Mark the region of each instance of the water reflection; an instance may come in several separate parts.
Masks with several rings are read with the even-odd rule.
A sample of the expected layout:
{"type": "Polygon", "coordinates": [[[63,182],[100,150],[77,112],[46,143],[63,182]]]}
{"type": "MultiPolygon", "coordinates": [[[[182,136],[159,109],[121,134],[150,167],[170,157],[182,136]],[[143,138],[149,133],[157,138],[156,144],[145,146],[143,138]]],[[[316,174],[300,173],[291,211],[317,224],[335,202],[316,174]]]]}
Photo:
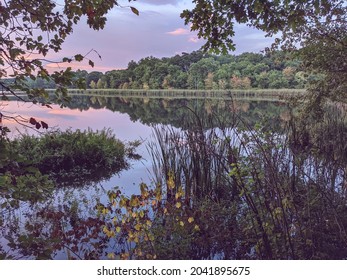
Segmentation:
{"type": "MultiPolygon", "coordinates": [[[[132,168],[109,179],[97,170],[85,182],[78,181],[79,187],[84,184],[85,188],[72,188],[75,184],[67,181],[63,188],[54,192],[54,197],[39,204],[23,202],[19,205],[21,211],[10,209],[1,209],[1,257],[18,258],[95,259],[106,258],[109,253],[123,253],[130,249],[126,247],[129,232],[122,231],[115,236],[103,229],[106,223],[111,228],[112,224],[99,216],[101,210],[95,210],[95,204],[104,205],[105,212],[110,211],[113,206],[106,207],[109,201],[106,192],[118,185],[123,193],[129,195],[141,193],[138,187],[143,180],[150,185],[152,176],[166,194],[168,210],[170,200],[174,201],[172,216],[166,217],[164,204],[155,208],[152,229],[157,241],[134,246],[154,255],[152,244],[156,249],[156,256],[161,259],[200,258],[265,258],[288,259],[331,258],[339,259],[347,257],[346,234],[346,143],[346,122],[342,114],[327,114],[325,121],[318,123],[314,120],[302,124],[293,120],[291,108],[283,102],[227,100],[158,99],[93,96],[74,96],[67,108],[42,109],[36,106],[17,108],[17,104],[8,103],[8,111],[16,109],[23,116],[34,116],[60,128],[84,128],[101,129],[109,126],[121,140],[152,139],[152,126],[156,126],[155,141],[149,148],[153,161],[147,153],[145,144],[137,151],[144,156],[146,162],[134,161],[132,168]],[[185,189],[180,201],[185,207],[178,207],[176,196],[181,185],[185,189]],[[152,163],[156,169],[155,177],[146,171],[152,170],[152,163]],[[174,220],[186,217],[183,225],[174,220]],[[169,181],[173,180],[173,188],[166,188],[169,181]]],[[[134,253],[133,257],[142,258],[146,257],[134,253]]]]}
{"type": "Polygon", "coordinates": [[[203,123],[205,128],[213,126],[218,126],[222,123],[227,126],[231,126],[234,121],[232,112],[235,112],[250,125],[252,125],[260,121],[264,121],[270,126],[277,128],[280,126],[280,122],[288,120],[290,110],[288,104],[282,101],[275,100],[271,101],[262,101],[223,99],[188,99],[142,98],[108,97],[106,96],[72,96],[72,100],[67,106],[72,109],[77,109],[81,111],[93,109],[101,109],[105,108],[113,112],[120,112],[129,115],[132,121],[139,121],[144,124],[148,125],[159,124],[169,125],[184,129],[190,129],[191,123],[195,123],[196,113],[203,123]],[[214,122],[206,121],[211,118],[214,122]]]}

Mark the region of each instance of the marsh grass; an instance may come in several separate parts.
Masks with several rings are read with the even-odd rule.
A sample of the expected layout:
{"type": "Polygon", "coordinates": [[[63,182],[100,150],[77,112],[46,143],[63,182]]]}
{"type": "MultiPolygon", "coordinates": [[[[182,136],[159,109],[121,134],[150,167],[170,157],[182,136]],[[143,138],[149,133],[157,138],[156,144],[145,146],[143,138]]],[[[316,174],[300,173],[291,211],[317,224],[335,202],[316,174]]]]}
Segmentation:
{"type": "MultiPolygon", "coordinates": [[[[203,129],[198,118],[188,131],[156,126],[154,130],[154,140],[149,146],[158,183],[167,193],[168,202],[181,185],[185,189],[186,206],[204,215],[198,208],[202,201],[207,200],[216,205],[222,205],[221,214],[228,209],[233,212],[236,218],[232,227],[239,228],[238,232],[230,230],[230,239],[237,240],[238,247],[221,249],[221,255],[242,258],[271,259],[341,259],[347,257],[347,184],[346,165],[344,159],[346,152],[345,141],[339,142],[345,135],[346,126],[338,118],[326,119],[318,124],[304,124],[312,128],[309,132],[305,131],[300,121],[292,119],[284,128],[282,133],[274,133],[258,124],[254,127],[250,127],[235,115],[230,117],[235,119],[234,126],[226,128],[221,125],[219,128],[203,129]],[[166,188],[169,178],[174,178],[176,189],[166,188]],[[331,135],[336,135],[339,144],[335,146],[331,135]],[[240,122],[244,123],[242,131],[235,126],[240,122]]],[[[214,236],[216,243],[227,241],[225,236],[214,236]]]]}
{"type": "Polygon", "coordinates": [[[33,168],[37,168],[42,174],[47,174],[60,185],[83,185],[87,182],[97,182],[123,170],[129,168],[129,158],[136,158],[135,149],[139,144],[134,142],[127,145],[118,140],[111,130],[104,129],[100,131],[93,131],[89,129],[85,131],[76,130],[56,131],[52,133],[45,134],[40,137],[36,136],[24,135],[12,142],[12,146],[15,152],[21,156],[23,162],[29,162],[33,168]]]}
{"type": "Polygon", "coordinates": [[[299,97],[305,95],[305,89],[267,89],[227,90],[200,90],[178,89],[172,89],[166,90],[160,89],[156,90],[130,89],[126,90],[120,89],[90,89],[86,90],[70,89],[69,92],[72,95],[84,95],[107,96],[132,97],[151,98],[222,98],[261,98],[284,99],[294,97],[299,97]]]}

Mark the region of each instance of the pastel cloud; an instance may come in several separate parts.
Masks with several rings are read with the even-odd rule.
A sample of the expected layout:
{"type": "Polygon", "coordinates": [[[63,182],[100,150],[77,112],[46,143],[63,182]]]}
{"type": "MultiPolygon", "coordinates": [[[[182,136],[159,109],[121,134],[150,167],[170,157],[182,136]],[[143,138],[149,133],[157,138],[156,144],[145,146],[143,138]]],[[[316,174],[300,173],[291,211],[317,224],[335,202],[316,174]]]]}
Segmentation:
{"type": "Polygon", "coordinates": [[[178,28],[173,31],[167,32],[167,34],[174,36],[188,36],[188,37],[187,41],[191,43],[199,43],[200,41],[200,39],[193,33],[187,28],[178,28]]]}
{"type": "Polygon", "coordinates": [[[186,35],[190,33],[191,32],[187,29],[183,28],[178,28],[173,31],[167,32],[167,34],[173,35],[175,36],[186,35]]]}
{"type": "Polygon", "coordinates": [[[193,37],[189,37],[188,41],[193,43],[197,43],[201,40],[196,36],[191,36],[193,37]]]}
{"type": "MultiPolygon", "coordinates": [[[[48,69],[62,70],[67,66],[71,66],[75,69],[84,69],[88,71],[100,71],[104,72],[113,69],[117,69],[126,68],[130,60],[137,61],[147,56],[164,57],[169,57],[182,52],[191,52],[199,49],[205,40],[197,38],[197,32],[190,32],[190,27],[184,25],[184,21],[179,17],[182,10],[191,8],[195,5],[191,1],[183,0],[139,0],[130,3],[140,11],[140,16],[136,16],[128,9],[119,8],[112,11],[108,16],[107,24],[103,30],[96,31],[89,29],[85,22],[82,22],[76,26],[72,35],[68,37],[63,46],[63,50],[57,54],[51,52],[47,58],[49,61],[60,61],[62,57],[72,57],[78,53],[84,55],[94,48],[102,57],[102,61],[93,53],[87,57],[95,62],[95,67],[93,68],[88,65],[88,61],[81,63],[64,64],[48,63],[48,69]]],[[[234,37],[237,48],[237,53],[248,51],[260,51],[266,46],[271,44],[271,39],[265,38],[263,33],[243,25],[235,25],[236,36],[234,37]]]]}
{"type": "Polygon", "coordinates": [[[87,62],[73,62],[69,63],[66,62],[62,63],[50,63],[45,65],[46,69],[50,72],[52,73],[54,71],[60,71],[66,69],[67,67],[71,67],[73,69],[71,70],[76,70],[80,69],[81,70],[85,70],[89,72],[94,71],[101,71],[103,72],[113,70],[116,68],[114,67],[110,67],[98,65],[98,66],[94,68],[90,66],[87,62]]]}

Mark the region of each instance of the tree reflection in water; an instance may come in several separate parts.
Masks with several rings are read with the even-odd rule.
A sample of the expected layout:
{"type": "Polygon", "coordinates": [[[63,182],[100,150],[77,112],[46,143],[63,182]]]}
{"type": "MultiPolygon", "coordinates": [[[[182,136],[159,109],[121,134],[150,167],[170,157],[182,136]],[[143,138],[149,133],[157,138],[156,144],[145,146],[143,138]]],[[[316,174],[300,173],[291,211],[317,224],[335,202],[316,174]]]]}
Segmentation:
{"type": "MultiPolygon", "coordinates": [[[[155,126],[153,132],[154,137],[148,147],[153,159],[156,179],[152,187],[142,183],[139,194],[127,197],[118,189],[108,192],[108,200],[100,201],[99,196],[84,198],[80,193],[71,191],[69,198],[65,196],[61,205],[48,201],[40,205],[36,205],[27,216],[27,222],[22,226],[8,213],[8,218],[1,221],[10,225],[3,234],[10,240],[9,247],[4,247],[2,253],[7,252],[7,258],[16,251],[15,259],[21,256],[36,258],[60,258],[63,251],[65,258],[99,259],[104,258],[173,259],[341,259],[347,258],[346,150],[347,129],[345,116],[327,113],[321,123],[314,119],[299,120],[282,112],[281,118],[288,120],[280,124],[263,126],[255,122],[249,122],[241,116],[230,112],[221,117],[204,102],[204,117],[195,110],[185,110],[185,127],[178,129],[171,126],[155,126]]],[[[188,104],[182,104],[181,111],[188,104]]]]}

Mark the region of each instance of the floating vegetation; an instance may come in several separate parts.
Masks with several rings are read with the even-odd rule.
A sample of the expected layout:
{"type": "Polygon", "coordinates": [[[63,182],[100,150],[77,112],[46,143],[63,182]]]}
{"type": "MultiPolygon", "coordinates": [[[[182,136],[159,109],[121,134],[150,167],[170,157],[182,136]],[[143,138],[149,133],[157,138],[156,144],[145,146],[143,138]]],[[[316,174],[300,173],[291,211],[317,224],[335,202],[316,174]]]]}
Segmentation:
{"type": "MultiPolygon", "coordinates": [[[[140,158],[135,153],[135,149],[141,142],[136,142],[125,144],[118,140],[111,130],[92,131],[90,129],[86,131],[75,130],[57,131],[39,136],[24,135],[10,142],[11,152],[19,157],[19,161],[17,164],[17,169],[27,170],[23,166],[30,166],[31,170],[35,169],[42,174],[47,175],[55,182],[57,186],[67,185],[82,186],[92,182],[97,182],[101,180],[109,178],[114,174],[128,168],[129,164],[128,160],[132,158],[140,158]]],[[[9,171],[5,166],[3,172],[9,171]]]]}

